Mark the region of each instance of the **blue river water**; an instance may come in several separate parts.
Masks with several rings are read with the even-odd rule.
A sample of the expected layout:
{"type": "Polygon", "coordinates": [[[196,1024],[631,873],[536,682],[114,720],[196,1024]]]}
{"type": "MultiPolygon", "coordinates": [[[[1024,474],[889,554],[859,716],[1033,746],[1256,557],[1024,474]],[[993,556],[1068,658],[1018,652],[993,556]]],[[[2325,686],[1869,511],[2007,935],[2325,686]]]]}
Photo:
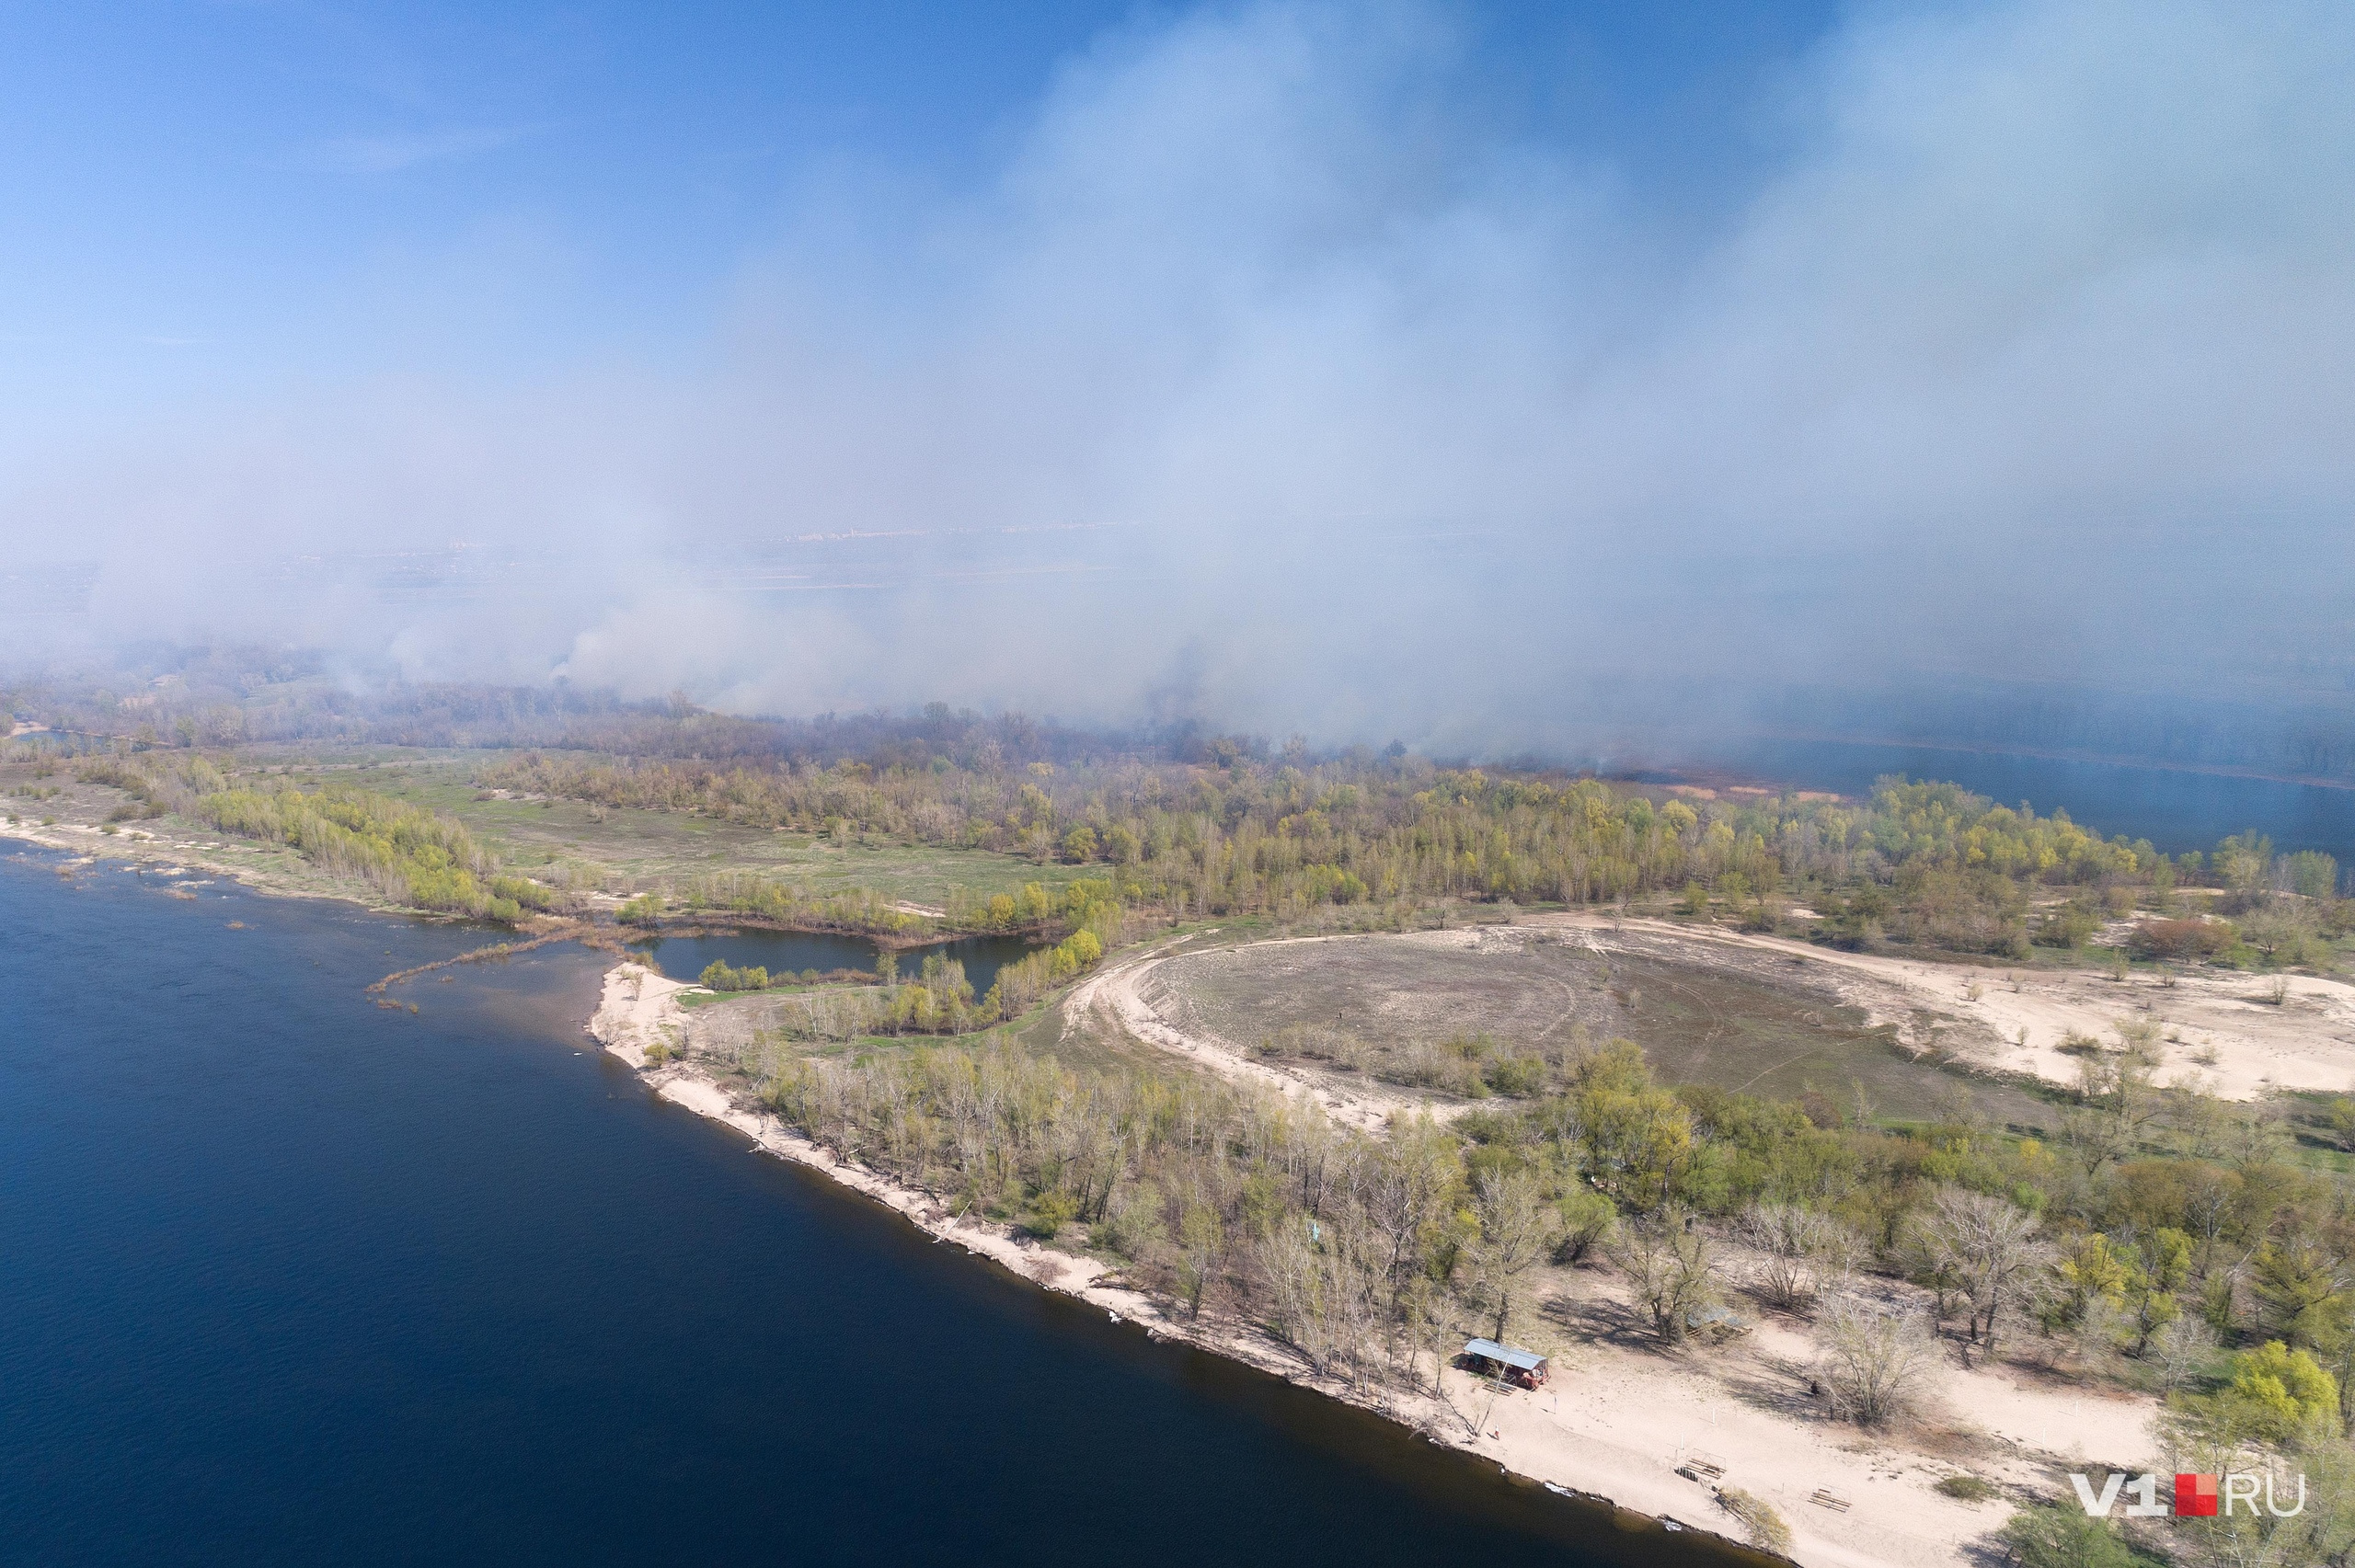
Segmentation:
{"type": "Polygon", "coordinates": [[[1521,1484],[1389,1425],[1217,1358],[1165,1345],[926,1239],[883,1211],[661,1100],[580,1035],[604,958],[566,947],[405,983],[418,1012],[375,1007],[362,990],[376,976],[478,945],[488,934],[208,887],[174,898],[159,877],[0,853],[0,966],[11,1024],[0,1060],[0,1561],[11,1563],[1256,1563],[1259,1562],[1694,1564],[1729,1556],[1521,1484]]]}
{"type": "Polygon", "coordinates": [[[1734,749],[1723,759],[1727,765],[1775,781],[1858,795],[1868,793],[1876,777],[1888,774],[1951,781],[2005,804],[2030,801],[2042,815],[2064,807],[2075,820],[2108,834],[2147,839],[2166,853],[2211,850],[2221,839],[2253,828],[2270,837],[2280,853],[2315,849],[2337,856],[2343,867],[2355,865],[2355,790],[2126,764],[2014,755],[1959,749],[1813,740],[1757,741],[1734,749]]]}
{"type": "MultiPolygon", "coordinates": [[[[880,952],[867,938],[846,934],[715,928],[706,934],[661,936],[644,944],[644,949],[663,975],[691,982],[714,960],[740,967],[764,967],[774,977],[815,969],[821,973],[837,969],[873,970],[880,952]]],[[[986,995],[1000,968],[1028,955],[1035,945],[1016,937],[970,937],[895,952],[902,976],[914,977],[928,955],[936,954],[960,964],[977,999],[986,995]]]]}

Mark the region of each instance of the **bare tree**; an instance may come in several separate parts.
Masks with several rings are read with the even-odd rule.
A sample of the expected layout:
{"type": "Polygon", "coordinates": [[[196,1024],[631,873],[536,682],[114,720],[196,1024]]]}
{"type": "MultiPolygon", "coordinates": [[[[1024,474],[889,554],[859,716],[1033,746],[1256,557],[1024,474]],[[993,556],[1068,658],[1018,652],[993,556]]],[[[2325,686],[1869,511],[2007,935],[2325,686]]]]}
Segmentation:
{"type": "Polygon", "coordinates": [[[1967,1336],[1991,1358],[1996,1354],[1998,1331],[2005,1313],[2015,1310],[2042,1276],[2051,1259],[2051,1248],[2036,1235],[2039,1220],[2005,1199],[1950,1186],[1940,1191],[1919,1223],[1922,1249],[1934,1266],[1951,1275],[1967,1293],[1970,1312],[1967,1336]]]}
{"type": "Polygon", "coordinates": [[[1936,1369],[1937,1351],[1926,1321],[1920,1314],[1886,1311],[1850,1294],[1830,1298],[1820,1316],[1822,1379],[1830,1390],[1834,1415],[1867,1426],[1879,1426],[1910,1410],[1926,1390],[1936,1369]]]}
{"type": "Polygon", "coordinates": [[[1205,1290],[1216,1274],[1225,1253],[1225,1233],[1217,1212],[1207,1205],[1196,1204],[1185,1207],[1180,1220],[1178,1271],[1180,1289],[1188,1304],[1189,1318],[1199,1318],[1205,1290]]]}
{"type": "Polygon", "coordinates": [[[2089,1178],[2109,1161],[2131,1153],[2140,1145],[2162,1108],[2163,1099],[2154,1082],[2158,1058],[2158,1025],[2151,1021],[2123,1020],[2115,1026],[2124,1047],[2113,1055],[2086,1057],[2080,1061],[2078,1092],[2082,1105],[2063,1114],[2063,1137],[2076,1153],[2089,1178]]]}
{"type": "Polygon", "coordinates": [[[1253,1250],[1269,1288],[1271,1326],[1279,1336],[1303,1353],[1314,1369],[1323,1371],[1327,1354],[1328,1272],[1324,1256],[1310,1243],[1304,1228],[1287,1224],[1258,1242],[1253,1250]]]}
{"type": "Polygon", "coordinates": [[[1508,1328],[1516,1280],[1550,1251],[1561,1222],[1559,1213],[1545,1200],[1537,1178],[1525,1173],[1503,1173],[1483,1171],[1474,1183],[1474,1207],[1482,1230],[1475,1253],[1477,1277],[1496,1310],[1495,1337],[1501,1342],[1508,1328]]]}
{"type": "Polygon", "coordinates": [[[1426,1350],[1431,1355],[1433,1368],[1430,1388],[1434,1395],[1445,1398],[1442,1373],[1446,1364],[1446,1348],[1454,1330],[1450,1295],[1427,1275],[1413,1279],[1400,1294],[1397,1308],[1403,1316],[1407,1338],[1407,1372],[1410,1383],[1416,1379],[1415,1358],[1418,1353],[1426,1350]]]}
{"type": "Polygon", "coordinates": [[[1851,1266],[1862,1244],[1849,1227],[1833,1218],[1796,1204],[1757,1204],[1742,1217],[1741,1237],[1764,1254],[1756,1281],[1762,1295],[1772,1304],[1788,1310],[1804,1310],[1830,1279],[1837,1278],[1851,1266]]]}
{"type": "Polygon", "coordinates": [[[1626,1227],[1613,1245],[1612,1255],[1626,1276],[1638,1306],[1650,1317],[1656,1333],[1666,1344],[1681,1343],[1685,1334],[1691,1312],[1715,1300],[1715,1259],[1706,1235],[1672,1210],[1662,1219],[1640,1221],[1626,1227]]]}
{"type": "Polygon", "coordinates": [[[1442,1213],[1456,1174],[1453,1148],[1426,1115],[1404,1127],[1394,1127],[1393,1136],[1370,1155],[1362,1178],[1362,1200],[1367,1218],[1383,1248],[1384,1276],[1391,1282],[1393,1304],[1398,1303],[1416,1273],[1426,1228],[1442,1213]]]}
{"type": "Polygon", "coordinates": [[[1737,1487],[1726,1486],[1717,1490],[1717,1502],[1743,1525],[1750,1544],[1767,1553],[1788,1557],[1792,1542],[1791,1530],[1777,1512],[1763,1499],[1737,1487]]]}
{"type": "Polygon", "coordinates": [[[2151,1339],[2145,1359],[2154,1371],[2162,1396],[2173,1392],[2198,1370],[2215,1346],[2213,1334],[2202,1319],[2188,1314],[2175,1318],[2160,1327],[2151,1339]]]}

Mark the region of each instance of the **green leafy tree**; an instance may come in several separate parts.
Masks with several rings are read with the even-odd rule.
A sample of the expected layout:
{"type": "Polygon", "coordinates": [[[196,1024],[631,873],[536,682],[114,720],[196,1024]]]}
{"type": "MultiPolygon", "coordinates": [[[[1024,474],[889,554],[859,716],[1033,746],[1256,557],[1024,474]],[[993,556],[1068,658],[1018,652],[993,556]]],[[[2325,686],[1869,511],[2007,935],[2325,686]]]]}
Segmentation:
{"type": "Polygon", "coordinates": [[[2222,1397],[2231,1402],[2242,1428],[2273,1443],[2289,1443],[2324,1417],[2336,1418],[2339,1407],[2337,1380],[2305,1351],[2292,1349],[2277,1339],[2233,1357],[2228,1388],[2222,1397]]]}
{"type": "Polygon", "coordinates": [[[2303,1236],[2262,1244],[2251,1264],[2251,1283],[2258,1306],[2259,1330],[2293,1346],[2314,1345],[2332,1336],[2334,1319],[2344,1310],[2338,1299],[2350,1286],[2349,1272],[2343,1261],[2303,1236]]]}
{"type": "Polygon", "coordinates": [[[2133,1334],[2131,1353],[2139,1358],[2147,1356],[2154,1337],[2182,1315],[2177,1294],[2189,1276],[2193,1252],[2192,1239],[2181,1230],[2162,1226],[2141,1247],[2129,1253],[2127,1276],[2121,1284],[2133,1334]]]}
{"type": "Polygon", "coordinates": [[[1999,1539],[2020,1568],[2133,1568],[2134,1558],[2106,1520],[2086,1515],[2082,1509],[2064,1505],[2039,1505],[2019,1511],[1998,1531],[1999,1539]]]}

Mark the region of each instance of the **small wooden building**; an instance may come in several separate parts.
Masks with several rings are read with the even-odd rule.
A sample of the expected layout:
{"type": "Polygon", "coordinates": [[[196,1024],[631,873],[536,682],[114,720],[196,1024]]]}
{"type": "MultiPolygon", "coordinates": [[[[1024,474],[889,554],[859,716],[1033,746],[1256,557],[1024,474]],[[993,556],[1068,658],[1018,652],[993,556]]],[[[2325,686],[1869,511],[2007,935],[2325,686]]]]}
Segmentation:
{"type": "Polygon", "coordinates": [[[1551,1368],[1548,1358],[1532,1351],[1502,1345],[1491,1340],[1476,1338],[1467,1342],[1463,1354],[1468,1368],[1483,1376],[1496,1376],[1533,1390],[1546,1382],[1551,1368]]]}

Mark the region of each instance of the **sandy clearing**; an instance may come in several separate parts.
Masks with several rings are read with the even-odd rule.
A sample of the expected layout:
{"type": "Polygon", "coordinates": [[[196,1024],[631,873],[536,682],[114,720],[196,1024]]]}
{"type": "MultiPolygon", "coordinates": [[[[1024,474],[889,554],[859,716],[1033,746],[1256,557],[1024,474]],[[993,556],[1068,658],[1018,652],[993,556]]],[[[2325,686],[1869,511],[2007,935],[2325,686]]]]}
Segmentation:
{"type": "MultiPolygon", "coordinates": [[[[1729,1296],[1753,1326],[1719,1345],[1664,1351],[1626,1327],[1637,1318],[1623,1280],[1601,1270],[1549,1270],[1539,1320],[1515,1335],[1554,1354],[1556,1379],[1545,1391],[1504,1394],[1466,1381],[1457,1404],[1478,1420],[1481,1449],[1532,1475],[1557,1469],[1608,1480],[1603,1489],[1623,1505],[1694,1523],[1719,1517],[1708,1486],[1679,1471],[1696,1456],[1724,1466],[1723,1482],[1766,1498],[1794,1529],[1799,1561],[1849,1565],[1953,1563],[1971,1557],[1974,1542],[2010,1515],[2008,1501],[1966,1504],[1934,1490],[1942,1478],[1967,1471],[2017,1494],[2065,1497],[2070,1469],[2145,1467],[2154,1451],[2154,1400],[2118,1391],[2081,1389],[2008,1366],[1961,1368],[1947,1360],[1926,1393],[1921,1425],[1881,1436],[1827,1420],[1807,1389],[1818,1353],[1810,1325],[1729,1296]],[[1819,1488],[1851,1504],[1845,1514],[1812,1503],[1819,1488]]],[[[1897,1282],[1871,1279],[1863,1288],[1895,1309],[1920,1309],[1924,1293],[1897,1282]]],[[[1729,1289],[1751,1275],[1751,1255],[1729,1243],[1719,1253],[1729,1289]]]]}
{"type": "Polygon", "coordinates": [[[1803,1563],[1855,1568],[1929,1568],[1963,1562],[1965,1543],[2000,1523],[2006,1510],[1973,1508],[1940,1496],[1914,1460],[1892,1474],[1880,1449],[1850,1451],[1832,1438],[1724,1397],[1710,1382],[1674,1371],[1603,1365],[1569,1368],[1543,1391],[1514,1391],[1490,1402],[1488,1387],[1461,1373],[1446,1374],[1453,1396],[1486,1422],[1485,1433],[1469,1447],[1518,1471],[1602,1494],[1636,1511],[1738,1536],[1714,1496],[1715,1485],[1677,1473],[1693,1456],[1705,1455],[1726,1467],[1721,1483],[1751,1492],[1772,1505],[1793,1531],[1792,1557],[1803,1563]],[[1821,1488],[1852,1504],[1844,1514],[1809,1502],[1821,1488]]]}
{"type": "Polygon", "coordinates": [[[2142,975],[2119,982],[2104,975],[1940,963],[1828,949],[1788,939],[1582,911],[1523,917],[1518,927],[1577,931],[1600,950],[1618,949],[1692,962],[1779,960],[1783,978],[1825,987],[1878,1024],[1893,1024],[1910,1044],[1939,1046],[1970,1066],[2074,1085],[2080,1059],[2057,1048],[2071,1032],[2116,1043],[2112,1026],[2121,1019],[2149,1017],[2162,1024],[2165,1077],[2201,1077],[2223,1098],[2256,1099],[2275,1089],[2345,1090],[2355,1084],[2355,984],[2310,977],[2288,977],[2288,999],[2279,1007],[2264,998],[2269,981],[2247,976],[2180,975],[2171,988],[2142,975]]]}

